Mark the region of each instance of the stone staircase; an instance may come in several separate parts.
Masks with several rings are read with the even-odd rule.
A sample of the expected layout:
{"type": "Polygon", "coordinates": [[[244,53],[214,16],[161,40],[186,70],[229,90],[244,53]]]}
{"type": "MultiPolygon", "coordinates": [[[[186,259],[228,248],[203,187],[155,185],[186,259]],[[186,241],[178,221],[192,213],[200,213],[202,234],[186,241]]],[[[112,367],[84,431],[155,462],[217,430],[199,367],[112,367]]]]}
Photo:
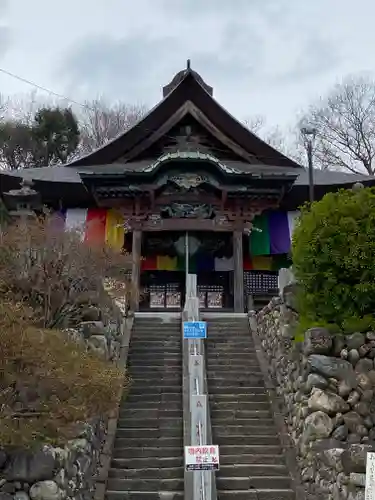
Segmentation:
{"type": "Polygon", "coordinates": [[[173,319],[169,322],[164,322],[160,319],[136,318],[133,328],[128,359],[129,371],[132,381],[130,392],[125,397],[121,407],[111,464],[107,485],[106,500],[182,500],[184,496],[183,428],[182,391],[182,358],[181,319],[173,319]]]}
{"type": "Polygon", "coordinates": [[[295,500],[295,494],[292,488],[291,479],[284,460],[279,437],[271,413],[265,386],[246,318],[221,318],[208,321],[208,338],[206,342],[207,371],[213,438],[213,443],[220,446],[220,469],[217,474],[218,500],[295,500]]]}

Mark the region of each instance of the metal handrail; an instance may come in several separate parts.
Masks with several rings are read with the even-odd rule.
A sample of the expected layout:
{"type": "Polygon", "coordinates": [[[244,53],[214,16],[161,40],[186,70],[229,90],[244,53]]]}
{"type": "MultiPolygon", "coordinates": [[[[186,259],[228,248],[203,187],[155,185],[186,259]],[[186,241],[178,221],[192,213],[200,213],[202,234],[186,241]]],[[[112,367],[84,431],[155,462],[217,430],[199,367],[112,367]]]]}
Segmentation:
{"type": "MultiPolygon", "coordinates": [[[[205,482],[204,479],[204,470],[200,471],[200,480],[201,486],[200,484],[201,492],[201,498],[202,500],[206,500],[205,482]]],[[[198,437],[199,445],[202,446],[204,445],[203,440],[203,432],[201,419],[199,419],[198,424],[198,437]]],[[[198,396],[200,395],[199,379],[198,377],[194,377],[195,394],[198,396]]],[[[196,343],[194,346],[194,354],[196,355],[197,354],[196,343]]]]}
{"type": "MultiPolygon", "coordinates": [[[[207,384],[205,374],[204,359],[203,352],[204,346],[202,340],[195,339],[193,340],[183,340],[184,350],[184,430],[184,442],[185,446],[196,445],[202,446],[211,444],[211,434],[210,421],[208,407],[208,398],[206,394],[207,384]],[[203,412],[199,412],[191,406],[192,401],[195,396],[204,396],[203,400],[206,404],[203,412]],[[199,368],[195,369],[191,364],[190,359],[192,355],[199,356],[201,361],[199,368]]],[[[202,471],[189,472],[185,471],[185,500],[217,500],[215,474],[211,471],[202,471]]],[[[197,296],[196,275],[187,275],[186,286],[186,301],[182,319],[184,321],[199,321],[199,300],[197,296]]]]}

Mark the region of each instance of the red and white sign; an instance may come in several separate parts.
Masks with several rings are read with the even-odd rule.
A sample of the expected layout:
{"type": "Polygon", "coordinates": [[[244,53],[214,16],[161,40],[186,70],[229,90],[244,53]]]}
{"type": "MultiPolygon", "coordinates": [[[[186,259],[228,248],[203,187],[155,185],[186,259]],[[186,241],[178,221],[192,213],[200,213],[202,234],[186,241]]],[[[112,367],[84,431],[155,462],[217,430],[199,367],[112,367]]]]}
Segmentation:
{"type": "Polygon", "coordinates": [[[207,445],[203,446],[185,446],[185,466],[187,471],[202,470],[219,470],[219,447],[216,445],[207,445]]]}

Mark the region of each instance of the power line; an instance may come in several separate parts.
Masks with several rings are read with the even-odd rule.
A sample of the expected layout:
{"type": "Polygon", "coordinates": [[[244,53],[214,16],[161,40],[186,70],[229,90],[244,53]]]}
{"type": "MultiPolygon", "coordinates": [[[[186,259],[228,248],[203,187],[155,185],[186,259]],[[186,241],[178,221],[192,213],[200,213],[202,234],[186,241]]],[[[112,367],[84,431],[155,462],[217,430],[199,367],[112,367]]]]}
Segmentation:
{"type": "Polygon", "coordinates": [[[16,79],[22,82],[32,86],[49,94],[56,97],[60,98],[77,105],[84,108],[91,109],[90,107],[86,105],[67,97],[62,94],[57,93],[47,88],[37,84],[36,83],[29,80],[2,68],[0,68],[0,72],[6,75],[16,79]]]}
{"type": "MultiPolygon", "coordinates": [[[[55,92],[47,88],[37,84],[34,82],[2,68],[0,66],[0,72],[6,75],[16,79],[33,87],[43,91],[51,95],[67,101],[77,105],[81,107],[95,112],[97,110],[91,107],[86,104],[83,104],[70,98],[63,95],[55,92]]],[[[274,158],[263,156],[255,155],[259,160],[263,160],[274,159],[274,158]]],[[[217,151],[227,152],[226,150],[222,150],[217,147],[217,151]]],[[[150,132],[154,132],[154,130],[150,129],[145,129],[150,132]]],[[[173,137],[166,135],[166,137],[173,138],[173,137]]],[[[254,134],[250,129],[248,130],[254,134]]]]}

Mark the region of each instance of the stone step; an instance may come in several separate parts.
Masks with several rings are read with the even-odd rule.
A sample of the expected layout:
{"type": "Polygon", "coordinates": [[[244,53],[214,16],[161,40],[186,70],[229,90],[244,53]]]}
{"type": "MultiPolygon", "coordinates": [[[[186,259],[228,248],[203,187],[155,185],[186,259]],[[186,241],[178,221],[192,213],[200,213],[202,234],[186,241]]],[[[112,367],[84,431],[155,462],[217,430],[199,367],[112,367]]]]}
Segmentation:
{"type": "Polygon", "coordinates": [[[125,398],[120,405],[120,409],[121,408],[128,410],[136,410],[159,409],[163,409],[170,410],[168,409],[183,410],[182,400],[170,401],[161,401],[157,400],[151,401],[145,401],[141,400],[129,402],[129,398],[125,398]]]}
{"type": "Polygon", "coordinates": [[[164,359],[155,356],[153,360],[148,360],[144,358],[138,359],[130,357],[129,361],[128,366],[130,370],[134,367],[141,368],[158,369],[163,368],[166,366],[170,366],[181,367],[181,358],[164,358],[164,359]]]}
{"type": "Polygon", "coordinates": [[[180,328],[182,323],[181,318],[172,319],[169,321],[163,321],[159,318],[136,318],[134,322],[133,328],[150,327],[157,328],[157,329],[173,327],[176,328],[180,328]]]}
{"type": "Polygon", "coordinates": [[[138,394],[139,396],[143,396],[153,392],[161,394],[162,392],[167,393],[173,392],[174,393],[182,393],[181,383],[173,383],[173,386],[171,383],[165,384],[160,383],[156,383],[157,377],[155,377],[155,381],[147,383],[148,382],[137,381],[132,384],[130,388],[129,394],[133,395],[138,394]]]}
{"type": "Polygon", "coordinates": [[[287,489],[291,487],[291,479],[287,476],[283,477],[273,476],[267,476],[259,477],[255,476],[243,477],[226,477],[218,475],[216,479],[217,489],[220,490],[252,490],[263,487],[267,486],[268,489],[287,489]]]}
{"type": "Polygon", "coordinates": [[[267,410],[269,410],[269,405],[268,401],[265,396],[262,401],[255,401],[250,397],[246,398],[249,400],[238,402],[239,401],[231,402],[233,401],[228,402],[222,401],[210,401],[210,407],[212,411],[218,410],[239,411],[267,410]]]}
{"type": "Polygon", "coordinates": [[[129,447],[121,448],[113,448],[113,458],[148,458],[152,462],[151,458],[158,458],[162,457],[167,458],[177,456],[183,453],[183,450],[181,446],[173,447],[148,447],[137,447],[133,448],[129,447]]]}
{"type": "Polygon", "coordinates": [[[220,353],[219,354],[216,350],[212,353],[208,352],[207,360],[207,364],[214,364],[234,366],[245,366],[250,365],[254,363],[259,364],[258,359],[255,354],[247,354],[239,356],[233,355],[232,351],[228,351],[220,353]],[[228,358],[228,353],[234,357],[228,358]]]}
{"type": "Polygon", "coordinates": [[[262,420],[266,418],[270,418],[272,414],[268,413],[264,415],[255,415],[251,417],[245,418],[232,418],[218,417],[211,415],[211,420],[213,425],[221,426],[234,424],[243,427],[251,426],[251,427],[255,426],[257,422],[261,423],[262,420]]]}
{"type": "MultiPolygon", "coordinates": [[[[244,491],[239,490],[225,491],[218,490],[218,500],[295,500],[295,493],[290,489],[277,490],[271,489],[263,489],[244,491]]],[[[145,496],[145,500],[154,500],[152,499],[147,499],[145,496]]],[[[176,496],[176,500],[179,498],[176,496]]]]}
{"type": "Polygon", "coordinates": [[[160,385],[181,386],[182,380],[182,376],[180,370],[173,369],[175,368],[164,371],[159,371],[159,370],[155,372],[151,371],[142,372],[137,370],[129,371],[129,376],[131,387],[144,384],[149,384],[156,385],[156,389],[159,381],[160,385]]]}
{"type": "Polygon", "coordinates": [[[237,463],[241,463],[242,455],[253,454],[269,454],[271,455],[278,454],[282,451],[279,443],[275,445],[224,445],[220,447],[220,457],[227,455],[238,455],[237,463]]]}
{"type": "Polygon", "coordinates": [[[180,328],[172,327],[162,328],[153,326],[142,326],[144,327],[139,327],[133,330],[131,339],[132,338],[148,337],[152,337],[157,339],[170,340],[174,339],[179,340],[177,339],[182,339],[182,333],[180,328]]]}
{"type": "Polygon", "coordinates": [[[163,343],[166,347],[181,348],[182,346],[182,339],[181,334],[171,335],[164,336],[158,335],[152,332],[150,333],[144,332],[141,334],[132,334],[130,341],[130,346],[145,344],[148,341],[152,343],[153,345],[157,346],[158,344],[163,345],[163,343]]]}
{"type": "Polygon", "coordinates": [[[141,332],[148,331],[152,332],[156,335],[162,335],[166,332],[181,333],[181,323],[166,323],[162,324],[158,323],[139,323],[135,322],[133,329],[134,332],[141,332]]]}
{"type": "MultiPolygon", "coordinates": [[[[227,371],[234,370],[239,371],[242,369],[248,371],[252,369],[259,369],[259,361],[256,359],[238,360],[238,362],[232,361],[225,360],[225,356],[219,357],[215,357],[211,356],[206,363],[207,369],[218,370],[223,370],[227,371]]],[[[229,354],[232,355],[229,352],[226,356],[229,354]]]]}
{"type": "MultiPolygon", "coordinates": [[[[225,439],[229,441],[233,438],[235,441],[238,437],[242,437],[247,440],[247,439],[252,437],[256,438],[259,436],[263,436],[278,437],[278,433],[274,425],[269,424],[268,426],[262,423],[258,425],[244,427],[236,425],[220,426],[215,426],[215,440],[221,440],[225,439]]],[[[228,442],[228,444],[237,444],[234,442],[228,442]]]]}
{"type": "Polygon", "coordinates": [[[171,418],[177,419],[179,418],[183,419],[183,413],[182,409],[160,409],[156,408],[142,409],[130,409],[125,406],[124,408],[120,410],[119,419],[136,418],[143,419],[147,418],[148,419],[154,418],[158,419],[171,418]]]}
{"type": "Polygon", "coordinates": [[[159,394],[168,393],[181,394],[181,386],[173,385],[167,385],[169,386],[157,387],[143,387],[139,386],[136,390],[132,387],[129,394],[133,396],[136,394],[142,395],[153,394],[159,394]]]}
{"type": "Polygon", "coordinates": [[[233,384],[233,381],[228,381],[226,384],[225,380],[218,380],[215,384],[215,381],[209,381],[208,385],[209,389],[209,393],[214,396],[215,394],[226,395],[224,394],[230,395],[235,398],[236,396],[244,393],[244,391],[253,389],[255,384],[258,384],[258,387],[264,390],[264,381],[259,378],[259,380],[250,380],[248,384],[244,384],[240,386],[233,384]]]}
{"type": "Polygon", "coordinates": [[[141,479],[180,479],[184,477],[184,467],[159,468],[155,467],[154,468],[136,469],[132,469],[112,468],[109,470],[108,477],[111,478],[130,478],[137,477],[141,479]]]}
{"type": "Polygon", "coordinates": [[[129,389],[128,393],[124,395],[124,401],[134,402],[135,401],[139,401],[140,397],[145,400],[151,401],[176,400],[179,398],[175,395],[182,395],[182,388],[181,384],[176,384],[176,383],[165,385],[162,387],[157,384],[153,381],[151,386],[151,382],[147,387],[143,384],[133,381],[133,383],[130,382],[129,389]]]}
{"type": "Polygon", "coordinates": [[[246,352],[240,351],[242,352],[237,352],[230,348],[210,348],[206,350],[208,362],[215,359],[221,362],[226,362],[229,364],[235,364],[235,359],[242,363],[249,361],[255,361],[259,362],[255,351],[251,350],[246,352]],[[228,360],[228,355],[231,357],[228,360]]]}
{"type": "Polygon", "coordinates": [[[216,422],[219,420],[235,420],[238,422],[242,420],[254,419],[273,418],[269,409],[251,410],[239,410],[217,409],[211,409],[211,419],[216,422]]]}
{"type": "Polygon", "coordinates": [[[109,478],[107,482],[107,489],[111,491],[156,491],[160,492],[161,490],[166,491],[174,491],[183,490],[184,486],[184,482],[183,478],[165,479],[140,479],[136,478],[132,479],[112,478],[109,478]]]}
{"type": "Polygon", "coordinates": [[[148,345],[147,350],[146,348],[142,350],[141,349],[133,350],[129,350],[128,355],[129,359],[140,360],[146,360],[147,362],[154,359],[178,359],[182,361],[182,350],[171,351],[173,350],[165,350],[161,348],[159,349],[154,349],[153,346],[148,345]]]}
{"type": "MultiPolygon", "coordinates": [[[[107,491],[105,498],[105,500],[184,500],[184,493],[180,491],[156,491],[158,492],[134,491],[127,492],[119,491],[107,491]]],[[[264,500],[269,500],[267,499],[261,499],[264,500]]]]}
{"type": "MultiPolygon", "coordinates": [[[[248,464],[275,464],[284,465],[284,458],[281,450],[279,454],[259,454],[261,453],[242,455],[241,458],[241,465],[248,464]]],[[[239,459],[238,455],[220,455],[220,462],[221,466],[228,465],[233,466],[238,464],[239,459]]]]}
{"type": "Polygon", "coordinates": [[[236,345],[239,343],[246,343],[248,347],[254,347],[254,343],[252,338],[247,333],[239,332],[232,332],[228,331],[222,333],[208,332],[207,337],[207,345],[213,345],[218,344],[222,345],[226,344],[227,345],[236,345]]]}
{"type": "Polygon", "coordinates": [[[140,384],[144,381],[155,385],[157,381],[163,382],[172,379],[171,383],[166,385],[181,385],[182,375],[179,370],[176,370],[175,367],[165,367],[165,371],[157,370],[149,370],[143,371],[133,367],[129,371],[128,376],[129,374],[130,381],[133,385],[140,384]]]}
{"type": "Polygon", "coordinates": [[[160,341],[171,342],[182,341],[182,334],[179,330],[170,328],[166,330],[161,331],[160,329],[158,332],[157,328],[151,328],[139,328],[133,331],[131,335],[131,342],[133,339],[137,340],[145,338],[150,338],[151,340],[160,341]]]}
{"type": "Polygon", "coordinates": [[[123,418],[119,419],[118,424],[118,428],[158,428],[163,429],[173,427],[182,428],[182,421],[176,420],[176,417],[166,418],[167,417],[159,418],[148,418],[140,419],[135,417],[133,418],[123,418]]]}
{"type": "Polygon", "coordinates": [[[152,468],[156,467],[161,469],[166,468],[184,467],[184,460],[182,450],[180,450],[179,456],[174,456],[154,458],[139,458],[135,457],[121,458],[112,458],[111,465],[112,467],[122,469],[143,469],[152,468]]]}
{"type": "Polygon", "coordinates": [[[168,370],[172,370],[176,373],[181,373],[180,363],[176,364],[172,364],[164,363],[166,364],[162,365],[149,366],[145,364],[143,365],[138,364],[136,365],[129,365],[129,373],[138,373],[143,371],[145,373],[159,373],[168,372],[168,370]]]}
{"type": "Polygon", "coordinates": [[[220,475],[223,477],[248,477],[252,476],[256,477],[260,476],[273,476],[271,477],[284,476],[282,477],[288,476],[288,472],[285,465],[277,464],[236,464],[234,465],[224,465],[220,467],[220,475]]]}
{"type": "Polygon", "coordinates": [[[230,338],[235,335],[242,335],[251,338],[250,334],[246,325],[221,325],[217,326],[212,325],[208,327],[208,334],[210,335],[221,336],[225,337],[230,338]]]}
{"type": "Polygon", "coordinates": [[[225,445],[235,445],[237,446],[245,444],[248,445],[279,445],[279,436],[274,432],[273,434],[265,435],[259,434],[235,435],[215,435],[215,444],[220,446],[225,445]]]}
{"type": "Polygon", "coordinates": [[[236,384],[236,379],[223,377],[221,378],[214,378],[212,372],[208,374],[208,383],[209,393],[213,394],[219,392],[225,393],[224,390],[230,388],[232,394],[236,394],[238,392],[243,393],[255,386],[264,388],[264,378],[260,375],[249,375],[246,380],[240,381],[236,384]]]}
{"type": "Polygon", "coordinates": [[[255,386],[253,387],[247,387],[247,392],[237,393],[233,396],[229,394],[215,395],[209,395],[210,399],[221,401],[239,401],[250,396],[253,397],[257,395],[264,397],[268,398],[267,393],[264,387],[255,386]]]}
{"type": "Polygon", "coordinates": [[[134,386],[121,404],[130,403],[128,404],[139,403],[164,403],[171,402],[182,401],[182,391],[180,390],[176,392],[156,392],[153,390],[147,393],[141,392],[134,389],[134,386]]]}
{"type": "Polygon", "coordinates": [[[133,349],[138,348],[138,349],[142,348],[143,349],[149,347],[149,349],[152,347],[158,348],[162,348],[162,347],[179,350],[181,351],[182,347],[181,342],[176,340],[171,341],[171,340],[162,339],[155,337],[151,337],[143,336],[136,338],[132,339],[130,343],[130,348],[133,349]]]}
{"type": "Polygon", "coordinates": [[[155,324],[158,327],[168,325],[181,325],[181,317],[171,317],[167,320],[163,318],[157,317],[139,317],[139,316],[135,318],[134,325],[145,325],[149,324],[154,326],[155,328],[155,324]]]}
{"type": "Polygon", "coordinates": [[[225,327],[236,328],[242,327],[243,328],[248,328],[248,320],[247,318],[243,318],[243,320],[242,320],[238,318],[220,318],[218,317],[213,320],[209,321],[208,320],[208,324],[209,328],[221,328],[225,327]]]}
{"type": "MultiPolygon", "coordinates": [[[[175,385],[176,383],[180,385],[182,381],[182,374],[178,373],[173,373],[171,374],[162,374],[162,376],[157,378],[157,381],[162,382],[167,385],[175,385]],[[170,384],[167,383],[169,382],[170,384]]],[[[145,383],[149,382],[150,383],[154,383],[155,381],[155,377],[144,377],[145,374],[135,374],[131,375],[131,381],[133,385],[137,383],[143,382],[145,383]]]]}
{"type": "Polygon", "coordinates": [[[182,333],[180,328],[171,326],[167,327],[162,327],[164,328],[148,325],[146,325],[141,327],[139,326],[133,329],[132,333],[131,338],[136,338],[144,336],[152,336],[156,338],[163,339],[182,339],[182,333]]]}
{"type": "Polygon", "coordinates": [[[245,328],[241,327],[234,328],[232,327],[212,328],[208,328],[208,339],[218,338],[222,338],[231,339],[235,337],[243,337],[252,340],[252,339],[249,333],[245,328]]]}
{"type": "Polygon", "coordinates": [[[148,371],[146,374],[138,374],[138,373],[130,375],[130,379],[131,387],[135,387],[141,385],[146,385],[148,384],[164,386],[181,386],[182,382],[182,375],[177,373],[175,374],[170,374],[162,373],[161,376],[156,377],[151,374],[151,376],[144,376],[149,375],[148,371]]]}
{"type": "Polygon", "coordinates": [[[212,426],[214,435],[226,435],[230,436],[241,435],[251,435],[252,433],[264,435],[267,434],[267,429],[271,432],[275,432],[275,428],[274,423],[272,419],[263,419],[260,423],[259,419],[253,420],[247,420],[248,424],[245,426],[239,425],[237,422],[233,423],[222,422],[218,423],[212,420],[212,426]]]}
{"type": "Polygon", "coordinates": [[[252,376],[258,376],[262,377],[262,373],[258,365],[254,367],[244,367],[243,370],[239,369],[235,369],[229,366],[220,367],[212,365],[208,367],[207,371],[207,375],[210,379],[211,376],[215,381],[217,377],[218,378],[226,378],[230,377],[241,382],[242,382],[252,376]]]}
{"type": "Polygon", "coordinates": [[[145,438],[143,439],[149,438],[150,440],[155,439],[182,438],[182,425],[180,426],[168,426],[167,428],[153,427],[144,428],[140,427],[136,428],[132,427],[118,427],[116,434],[116,439],[126,439],[130,438],[132,439],[145,438]]]}
{"type": "Polygon", "coordinates": [[[232,350],[237,352],[247,348],[251,350],[252,352],[256,352],[254,347],[249,342],[245,340],[229,341],[219,341],[208,340],[206,346],[207,352],[216,350],[214,352],[232,350]]]}
{"type": "MultiPolygon", "coordinates": [[[[174,448],[180,447],[181,450],[183,446],[183,435],[179,435],[174,437],[158,437],[152,438],[148,436],[144,436],[121,438],[120,436],[116,436],[114,448],[123,448],[128,447],[132,448],[141,447],[146,447],[148,446],[154,448],[156,447],[165,448],[171,447],[174,448]]],[[[228,443],[231,444],[237,444],[235,443],[228,443]]]]}
{"type": "MultiPolygon", "coordinates": [[[[159,343],[153,342],[152,346],[155,352],[162,352],[169,353],[173,354],[180,353],[182,349],[181,342],[177,341],[166,341],[159,343]]],[[[142,354],[143,353],[149,353],[149,345],[143,340],[135,340],[133,339],[130,343],[129,352],[142,354]]]]}
{"type": "Polygon", "coordinates": [[[129,356],[131,356],[131,359],[138,360],[145,360],[149,361],[169,359],[181,361],[182,359],[182,355],[181,351],[166,351],[161,349],[158,351],[152,348],[152,352],[148,351],[141,351],[143,352],[135,351],[129,351],[129,356]]]}
{"type": "MultiPolygon", "coordinates": [[[[146,388],[151,389],[153,388],[157,391],[167,388],[174,387],[176,392],[181,393],[181,381],[175,380],[164,380],[160,379],[159,383],[157,383],[157,377],[154,378],[156,379],[147,381],[147,379],[132,379],[130,383],[129,397],[134,394],[137,394],[137,402],[141,396],[147,397],[150,394],[139,394],[146,388]]],[[[123,405],[129,400],[125,396],[123,405]]],[[[157,399],[160,400],[160,398],[157,399]]]]}

